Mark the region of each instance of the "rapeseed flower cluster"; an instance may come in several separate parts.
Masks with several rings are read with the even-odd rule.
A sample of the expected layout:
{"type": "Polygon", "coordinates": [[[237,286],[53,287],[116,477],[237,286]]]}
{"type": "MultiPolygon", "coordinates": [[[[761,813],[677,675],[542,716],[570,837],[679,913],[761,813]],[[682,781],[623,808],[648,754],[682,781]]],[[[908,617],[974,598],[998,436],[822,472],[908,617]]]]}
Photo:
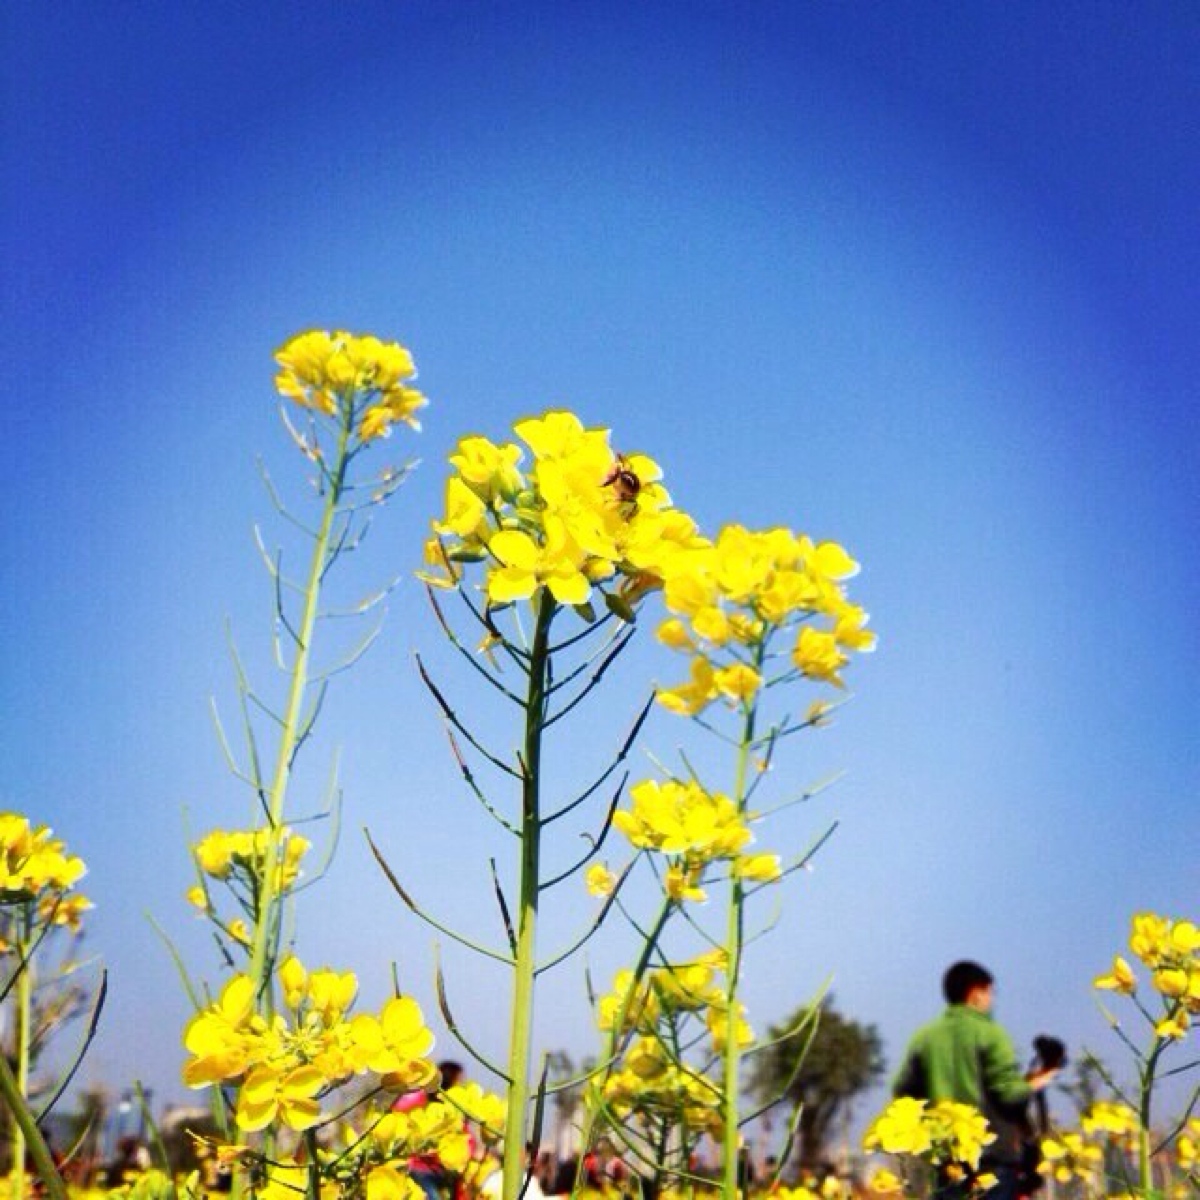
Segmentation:
{"type": "Polygon", "coordinates": [[[1063,1183],[1076,1179],[1088,1184],[1094,1183],[1104,1161],[1104,1146],[1111,1142],[1127,1150],[1134,1147],[1140,1127],[1139,1116],[1129,1104],[1110,1101],[1097,1101],[1088,1107],[1081,1116],[1079,1130],[1060,1130],[1040,1141],[1041,1161],[1038,1168],[1041,1173],[1063,1183]]]}
{"type": "Polygon", "coordinates": [[[820,1180],[812,1176],[807,1176],[794,1186],[778,1186],[770,1190],[769,1195],[776,1200],[843,1200],[853,1194],[852,1189],[847,1181],[835,1175],[830,1174],[820,1180]]]}
{"type": "Polygon", "coordinates": [[[1093,1183],[1103,1163],[1103,1148],[1080,1131],[1063,1131],[1053,1137],[1043,1138],[1040,1144],[1041,1160],[1038,1170],[1042,1174],[1064,1184],[1077,1179],[1087,1184],[1093,1183]]]}
{"type": "MultiPolygon", "coordinates": [[[[688,962],[668,965],[649,972],[638,981],[631,970],[620,970],[615,977],[612,991],[598,999],[597,1022],[601,1031],[638,1032],[648,1036],[656,1035],[665,1019],[673,1019],[683,1014],[699,1014],[714,1035],[724,1037],[727,1030],[729,1005],[726,991],[718,981],[719,974],[725,970],[726,956],[722,950],[714,950],[688,962]]],[[[748,1034],[748,1026],[741,1020],[738,1026],[739,1041],[748,1034]]]]}
{"type": "Polygon", "coordinates": [[[703,900],[707,897],[700,884],[705,866],[714,862],[727,862],[740,878],[765,881],[780,878],[781,872],[778,856],[770,854],[745,855],[740,852],[752,838],[752,832],[734,800],[724,794],[706,791],[696,780],[665,780],[646,780],[631,788],[631,808],[616,811],[612,822],[636,848],[656,851],[668,857],[665,879],[667,893],[674,901],[703,900]]]}
{"type": "MultiPolygon", "coordinates": [[[[864,1149],[921,1159],[936,1167],[964,1173],[963,1178],[971,1177],[978,1169],[982,1150],[996,1139],[982,1113],[972,1106],[952,1101],[929,1102],[911,1097],[894,1099],[871,1124],[864,1135],[864,1149]]],[[[975,1180],[976,1186],[984,1186],[981,1177],[975,1180]]]]}
{"type": "Polygon", "coordinates": [[[213,830],[193,846],[192,852],[201,881],[187,891],[187,899],[201,913],[206,915],[235,943],[248,948],[252,939],[250,926],[242,916],[223,920],[217,914],[210,883],[215,880],[226,885],[245,914],[252,920],[258,920],[270,843],[273,839],[277,844],[274,893],[285,894],[301,876],[301,862],[311,846],[310,841],[284,825],[275,834],[267,827],[250,830],[213,830]]]}
{"type": "Polygon", "coordinates": [[[27,902],[49,892],[63,892],[73,887],[86,871],[83,859],[67,854],[63,841],[52,838],[52,830],[45,826],[33,827],[26,817],[12,812],[0,813],[0,903],[27,902]]]}
{"type": "Polygon", "coordinates": [[[1181,1169],[1189,1174],[1195,1171],[1200,1164],[1200,1117],[1191,1117],[1185,1124],[1178,1137],[1176,1144],[1176,1154],[1178,1163],[1181,1169]]]}
{"type": "Polygon", "coordinates": [[[603,1106],[616,1118],[623,1121],[635,1118],[647,1124],[662,1124],[677,1128],[686,1135],[705,1133],[719,1137],[723,1128],[720,1091],[711,1080],[670,1055],[661,1039],[654,1037],[640,1037],[630,1046],[621,1070],[609,1076],[603,1087],[603,1106]]]}
{"type": "Polygon", "coordinates": [[[468,1123],[478,1131],[484,1145],[493,1145],[498,1141],[506,1115],[505,1102],[497,1095],[486,1092],[476,1084],[454,1086],[441,1093],[440,1098],[403,1112],[394,1110],[383,1113],[368,1110],[360,1124],[368,1131],[364,1148],[369,1159],[381,1166],[419,1156],[436,1155],[446,1170],[462,1174],[475,1154],[468,1123]]]}
{"type": "Polygon", "coordinates": [[[610,606],[623,613],[645,591],[659,583],[672,557],[700,541],[692,518],[672,506],[657,463],[642,454],[618,455],[611,449],[609,430],[585,428],[575,413],[551,411],[515,424],[516,442],[498,444],[478,435],[462,439],[450,460],[456,471],[447,482],[444,515],[433,523],[433,536],[426,545],[427,581],[453,587],[460,579],[459,563],[486,562],[486,592],[489,604],[498,605],[533,598],[544,587],[560,605],[587,605],[594,586],[603,591],[610,606]],[[523,468],[527,448],[531,461],[523,468]]]}
{"type": "Polygon", "coordinates": [[[382,341],[372,335],[357,335],[342,331],[311,330],[291,338],[275,355],[281,369],[275,380],[278,392],[304,408],[332,418],[364,443],[389,434],[392,425],[400,421],[415,429],[420,428],[415,413],[427,403],[425,397],[408,383],[417,375],[410,352],[397,343],[382,341]]]}
{"type": "Polygon", "coordinates": [[[1081,1129],[1085,1135],[1116,1140],[1127,1144],[1139,1131],[1139,1116],[1129,1104],[1112,1101],[1096,1101],[1082,1115],[1080,1122],[1081,1129]]]}
{"type": "MultiPolygon", "coordinates": [[[[1155,1032],[1161,1039],[1180,1039],[1186,1036],[1193,1016],[1200,1015],[1200,927],[1190,920],[1174,920],[1151,912],[1133,916],[1129,944],[1133,954],[1150,973],[1150,984],[1163,1000],[1163,1017],[1155,1021],[1155,1032]]],[[[1138,979],[1133,968],[1124,957],[1116,955],[1110,971],[1096,978],[1093,985],[1097,988],[1132,996],[1137,989],[1138,979]]]]}
{"type": "Polygon", "coordinates": [[[241,883],[252,889],[262,882],[269,844],[273,839],[279,845],[276,886],[281,891],[291,887],[300,875],[300,862],[311,847],[311,842],[285,826],[275,832],[266,827],[242,831],[213,830],[194,845],[193,854],[198,867],[205,877],[220,881],[241,883]]]}
{"type": "MultiPolygon", "coordinates": [[[[40,924],[48,923],[78,932],[83,912],[93,907],[91,901],[73,890],[87,870],[82,859],[68,853],[64,842],[53,837],[52,830],[45,826],[33,826],[25,816],[11,812],[0,812],[0,907],[14,907],[26,912],[40,924]]],[[[7,953],[12,947],[5,933],[4,921],[0,921],[0,954],[7,953]]]]}
{"type": "Polygon", "coordinates": [[[444,1168],[460,1176],[465,1184],[478,1181],[483,1171],[495,1168],[487,1153],[497,1143],[507,1114],[504,1099],[473,1083],[446,1088],[424,1103],[401,1111],[368,1106],[355,1121],[341,1125],[338,1144],[318,1151],[321,1177],[341,1196],[362,1195],[378,1200],[418,1200],[423,1195],[407,1169],[411,1159],[435,1156],[444,1168]]]}
{"type": "Polygon", "coordinates": [[[755,1040],[740,1003],[731,1004],[720,977],[728,959],[719,949],[685,963],[671,964],[649,972],[639,980],[628,969],[617,973],[612,991],[598,1001],[598,1025],[607,1032],[637,1034],[622,1055],[619,1069],[606,1077],[600,1093],[602,1107],[622,1122],[634,1117],[646,1127],[656,1124],[678,1126],[686,1136],[707,1133],[720,1138],[723,1128],[723,1098],[720,1086],[704,1071],[686,1064],[676,1047],[696,1045],[696,1026],[707,1031],[711,1056],[720,1057],[732,1028],[740,1046],[750,1045],[755,1040]]]}
{"type": "Polygon", "coordinates": [[[735,707],[748,707],[762,686],[790,677],[787,670],[772,680],[764,678],[781,634],[790,640],[790,673],[842,687],[841,673],[851,651],[873,650],[876,636],[866,628],[868,614],[845,598],[843,581],[856,573],[859,567],[841,546],[833,542],[814,543],[810,537],[781,528],[758,532],[730,524],[715,539],[671,557],[664,583],[664,601],[671,615],[658,626],[659,641],[691,657],[689,681],[658,693],[659,703],[681,715],[697,715],[718,698],[735,707]]]}
{"type": "Polygon", "coordinates": [[[320,1096],[351,1077],[371,1073],[378,1075],[382,1086],[399,1092],[429,1085],[438,1074],[428,1056],[434,1037],[425,1025],[419,1006],[408,996],[387,1000],[379,1014],[348,1015],[358,990],[355,975],[326,969],[309,972],[292,956],[279,966],[278,978],[287,1015],[261,1016],[255,1009],[254,985],[249,975],[237,974],[227,983],[216,1001],[192,1019],[184,1031],[184,1045],[192,1057],[184,1066],[183,1082],[194,1089],[216,1084],[237,1084],[236,1124],[249,1133],[279,1122],[296,1131],[311,1128],[322,1120],[320,1096]]]}

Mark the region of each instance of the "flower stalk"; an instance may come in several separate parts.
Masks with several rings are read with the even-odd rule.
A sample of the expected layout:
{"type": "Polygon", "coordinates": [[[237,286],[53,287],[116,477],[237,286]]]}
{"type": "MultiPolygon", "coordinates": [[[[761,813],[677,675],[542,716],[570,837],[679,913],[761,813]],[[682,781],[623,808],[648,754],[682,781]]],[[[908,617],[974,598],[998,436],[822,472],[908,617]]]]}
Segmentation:
{"type": "Polygon", "coordinates": [[[51,1028],[76,1014],[69,997],[52,997],[43,1007],[35,1004],[38,976],[35,960],[44,941],[62,930],[78,932],[81,916],[92,904],[73,888],[87,870],[82,860],[66,852],[65,845],[45,826],[34,826],[21,814],[0,811],[0,946],[16,965],[0,992],[0,1003],[13,994],[13,1047],[0,1049],[0,1091],[9,1120],[11,1167],[9,1182],[9,1200],[22,1200],[28,1194],[25,1169],[28,1155],[52,1200],[65,1200],[65,1188],[29,1103],[33,1059],[39,1044],[51,1028]]]}
{"type": "Polygon", "coordinates": [[[334,463],[328,475],[321,517],[311,555],[289,684],[267,810],[268,829],[251,954],[250,976],[254,982],[259,1014],[269,1018],[274,1008],[271,979],[278,952],[281,899],[281,846],[286,795],[301,728],[301,717],[308,688],[313,636],[320,605],[321,587],[331,561],[330,545],[332,526],[343,495],[350,448],[352,408],[349,404],[343,406],[334,463]]]}
{"type": "Polygon", "coordinates": [[[14,1156],[11,1193],[14,1198],[24,1194],[24,1161],[27,1153],[33,1160],[35,1168],[51,1200],[68,1200],[67,1190],[54,1162],[53,1157],[30,1109],[25,1094],[4,1055],[0,1053],[0,1093],[10,1111],[14,1131],[13,1144],[14,1156]]]}
{"type": "Polygon", "coordinates": [[[545,720],[550,659],[549,636],[556,605],[550,593],[544,589],[538,597],[536,621],[529,660],[521,796],[520,871],[508,1065],[509,1093],[505,1131],[503,1169],[503,1200],[517,1200],[524,1186],[525,1173],[526,1114],[531,1092],[530,1073],[536,965],[536,942],[540,887],[541,820],[540,801],[542,738],[545,720]]]}
{"type": "Polygon", "coordinates": [[[21,1118],[26,1111],[29,1088],[31,1046],[32,1001],[34,985],[34,966],[31,958],[32,938],[30,905],[26,903],[18,917],[19,935],[15,948],[21,964],[16,984],[15,1055],[16,1066],[15,1089],[21,1103],[12,1106],[10,1126],[11,1130],[11,1153],[10,1194],[13,1200],[23,1200],[25,1194],[26,1124],[21,1118]]]}
{"type": "MultiPolygon", "coordinates": [[[[723,1127],[722,1192],[725,1200],[733,1200],[738,1191],[739,1124],[739,1101],[741,1046],[737,1027],[738,993],[744,941],[745,890],[742,878],[735,870],[730,881],[726,931],[728,1023],[722,1066],[722,1109],[723,1127]]],[[[745,705],[745,711],[736,763],[733,798],[740,818],[745,822],[747,815],[747,779],[750,756],[754,742],[758,692],[745,705]]],[[[761,671],[763,647],[760,642],[754,657],[754,670],[761,671]]]]}

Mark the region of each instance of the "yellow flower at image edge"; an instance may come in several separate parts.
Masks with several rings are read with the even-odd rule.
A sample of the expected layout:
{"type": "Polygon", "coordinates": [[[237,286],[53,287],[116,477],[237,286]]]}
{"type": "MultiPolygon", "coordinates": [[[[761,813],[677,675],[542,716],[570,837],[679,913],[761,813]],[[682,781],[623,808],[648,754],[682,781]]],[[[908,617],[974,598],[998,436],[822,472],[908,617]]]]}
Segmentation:
{"type": "Polygon", "coordinates": [[[83,859],[65,854],[65,843],[52,837],[52,831],[45,826],[33,828],[26,818],[17,813],[3,812],[0,816],[0,893],[9,893],[12,898],[23,892],[31,899],[46,890],[67,891],[87,872],[83,859]]]}
{"type": "Polygon", "coordinates": [[[248,1075],[239,1092],[236,1119],[237,1126],[247,1132],[259,1131],[280,1118],[292,1130],[300,1131],[310,1128],[320,1120],[320,1106],[315,1097],[325,1083],[322,1073],[312,1066],[303,1066],[284,1072],[267,1065],[259,1065],[248,1075]]]}
{"type": "Polygon", "coordinates": [[[372,1168],[366,1179],[366,1200],[422,1200],[425,1194],[423,1190],[409,1174],[388,1163],[372,1168]]]}
{"type": "Polygon", "coordinates": [[[870,1191],[883,1194],[902,1192],[905,1188],[902,1180],[891,1171],[882,1168],[876,1170],[869,1179],[868,1186],[870,1191]]]}

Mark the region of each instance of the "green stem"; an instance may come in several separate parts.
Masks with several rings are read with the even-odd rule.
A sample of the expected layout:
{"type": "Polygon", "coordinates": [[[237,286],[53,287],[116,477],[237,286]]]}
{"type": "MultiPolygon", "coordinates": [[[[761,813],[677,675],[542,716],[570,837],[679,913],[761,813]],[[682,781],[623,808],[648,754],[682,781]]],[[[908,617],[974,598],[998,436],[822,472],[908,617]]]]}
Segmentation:
{"type": "Polygon", "coordinates": [[[319,1155],[319,1145],[315,1131],[311,1129],[305,1132],[305,1141],[308,1157],[306,1200],[320,1200],[321,1192],[321,1167],[319,1155]]]}
{"type": "MultiPolygon", "coordinates": [[[[26,1108],[29,1089],[30,1061],[30,1035],[32,1015],[33,975],[33,964],[31,960],[31,936],[29,911],[24,911],[20,918],[22,933],[16,949],[23,964],[17,980],[15,1038],[16,1072],[15,1085],[22,1102],[22,1108],[26,1108]]],[[[11,1149],[10,1194],[11,1200],[23,1200],[25,1193],[25,1173],[26,1141],[20,1111],[14,1106],[11,1123],[11,1149]]]]}
{"type": "MultiPolygon", "coordinates": [[[[736,1200],[738,1193],[739,1139],[739,1084],[741,1053],[737,1035],[737,994],[744,940],[744,890],[742,882],[735,874],[730,883],[726,940],[727,968],[726,974],[728,1010],[726,1040],[723,1054],[722,1111],[723,1131],[722,1200],[736,1200]]],[[[747,707],[737,756],[733,798],[743,819],[747,808],[747,778],[755,731],[757,700],[756,696],[747,707]]],[[[753,666],[761,675],[764,646],[756,648],[753,666]]]]}
{"type": "Polygon", "coordinates": [[[530,1098],[530,1066],[536,961],[536,933],[539,901],[541,820],[540,809],[540,765],[550,661],[549,634],[557,603],[544,587],[538,594],[536,624],[530,653],[528,690],[525,702],[525,728],[523,760],[521,849],[516,948],[508,1062],[509,1086],[503,1160],[503,1200],[518,1200],[526,1173],[525,1152],[526,1114],[530,1098]]]}
{"type": "MultiPolygon", "coordinates": [[[[1140,1074],[1138,1157],[1140,1194],[1143,1200],[1148,1200],[1153,1191],[1153,1160],[1151,1138],[1152,1104],[1153,1090],[1158,1061],[1169,1040],[1158,1036],[1147,1058],[1140,1074]]],[[[1173,1018],[1178,1011],[1178,1004],[1167,1014],[1169,1019],[1173,1018]]]]}
{"type": "MultiPolygon", "coordinates": [[[[29,1033],[32,1008],[32,966],[26,960],[18,984],[17,1047],[17,1075],[13,1073],[6,1056],[0,1052],[0,1092],[11,1115],[11,1142],[13,1155],[10,1196],[15,1200],[21,1200],[25,1189],[25,1157],[28,1152],[51,1200],[67,1200],[67,1191],[27,1101],[29,1062],[29,1033]]],[[[22,959],[26,959],[29,943],[24,940],[18,948],[22,959]]]]}
{"type": "MultiPolygon", "coordinates": [[[[601,1072],[591,1078],[589,1085],[603,1093],[604,1087],[616,1068],[618,1053],[622,1039],[627,1036],[625,1027],[663,930],[677,903],[664,895],[663,902],[653,926],[643,942],[642,949],[619,1012],[615,1015],[603,1053],[601,1072]]],[[[580,1151],[571,1195],[575,1195],[582,1190],[584,1181],[585,1158],[594,1138],[598,1112],[596,1108],[585,1106],[583,1123],[580,1132],[580,1151]]]]}
{"type": "Polygon", "coordinates": [[[342,405],[345,414],[339,433],[335,464],[331,472],[321,519],[313,549],[306,585],[286,708],[284,714],[267,812],[269,832],[258,899],[250,968],[260,1015],[268,1017],[273,1013],[272,969],[278,952],[280,889],[281,837],[286,794],[297,741],[308,680],[312,639],[318,613],[322,579],[328,568],[330,535],[345,480],[352,423],[352,404],[342,405]]]}

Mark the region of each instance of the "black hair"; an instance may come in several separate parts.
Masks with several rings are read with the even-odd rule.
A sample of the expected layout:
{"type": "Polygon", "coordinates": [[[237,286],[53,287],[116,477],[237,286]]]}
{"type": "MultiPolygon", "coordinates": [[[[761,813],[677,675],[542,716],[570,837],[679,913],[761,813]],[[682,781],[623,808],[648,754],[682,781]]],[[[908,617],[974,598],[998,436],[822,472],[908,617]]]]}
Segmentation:
{"type": "Polygon", "coordinates": [[[466,1072],[461,1063],[451,1060],[444,1060],[438,1063],[438,1067],[441,1077],[440,1086],[444,1088],[456,1085],[466,1072]]]}
{"type": "Polygon", "coordinates": [[[990,987],[994,982],[993,977],[983,966],[971,961],[960,961],[953,964],[945,973],[942,984],[944,996],[949,1004],[961,1004],[965,1002],[969,994],[977,988],[990,987]]]}

